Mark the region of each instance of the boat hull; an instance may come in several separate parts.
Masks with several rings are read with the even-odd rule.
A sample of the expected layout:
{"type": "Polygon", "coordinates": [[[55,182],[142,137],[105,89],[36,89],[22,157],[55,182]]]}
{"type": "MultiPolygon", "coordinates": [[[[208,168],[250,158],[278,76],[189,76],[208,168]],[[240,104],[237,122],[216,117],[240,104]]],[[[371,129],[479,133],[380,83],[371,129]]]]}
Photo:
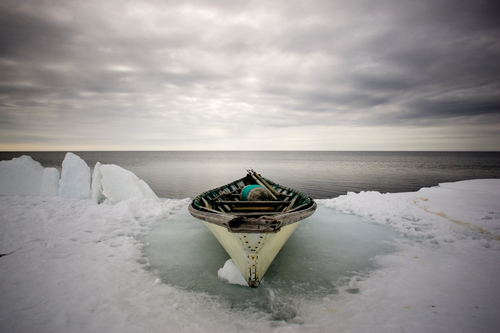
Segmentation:
{"type": "Polygon", "coordinates": [[[299,191],[278,184],[264,177],[252,170],[247,170],[247,176],[217,188],[205,192],[197,196],[188,207],[190,214],[203,221],[231,257],[250,286],[257,287],[274,259],[300,222],[313,214],[317,206],[311,197],[299,191]]]}
{"type": "Polygon", "coordinates": [[[207,227],[217,239],[235,263],[246,280],[250,287],[258,287],[264,275],[276,256],[300,223],[298,222],[282,227],[280,231],[276,233],[239,233],[229,232],[227,228],[208,222],[204,222],[207,227]]]}

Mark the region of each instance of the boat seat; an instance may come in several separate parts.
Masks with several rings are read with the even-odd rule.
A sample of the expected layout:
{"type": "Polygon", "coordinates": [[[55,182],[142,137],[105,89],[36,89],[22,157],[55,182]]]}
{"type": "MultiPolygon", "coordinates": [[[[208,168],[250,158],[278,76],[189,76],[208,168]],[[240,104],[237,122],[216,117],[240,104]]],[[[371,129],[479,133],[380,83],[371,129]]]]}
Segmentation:
{"type": "Polygon", "coordinates": [[[221,205],[241,206],[245,206],[260,207],[260,206],[267,207],[272,207],[286,204],[290,204],[290,201],[214,201],[210,203],[214,206],[221,205]]]}

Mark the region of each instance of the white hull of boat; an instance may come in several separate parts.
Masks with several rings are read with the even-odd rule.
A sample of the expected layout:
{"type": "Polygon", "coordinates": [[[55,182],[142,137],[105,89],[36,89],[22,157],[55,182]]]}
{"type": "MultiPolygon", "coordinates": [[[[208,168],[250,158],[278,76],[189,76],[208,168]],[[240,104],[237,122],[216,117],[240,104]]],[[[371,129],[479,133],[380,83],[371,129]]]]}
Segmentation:
{"type": "Polygon", "coordinates": [[[293,223],[283,227],[276,233],[235,233],[229,232],[228,228],[207,222],[203,222],[218,240],[236,264],[246,280],[251,287],[257,287],[260,283],[264,275],[272,262],[283,246],[298,226],[300,222],[293,223]]]}

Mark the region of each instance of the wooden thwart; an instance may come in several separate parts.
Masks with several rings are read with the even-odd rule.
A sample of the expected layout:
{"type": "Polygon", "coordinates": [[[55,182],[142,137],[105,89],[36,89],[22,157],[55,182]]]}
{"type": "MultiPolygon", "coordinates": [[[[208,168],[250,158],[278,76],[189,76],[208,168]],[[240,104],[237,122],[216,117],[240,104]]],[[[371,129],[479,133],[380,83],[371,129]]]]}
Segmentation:
{"type": "Polygon", "coordinates": [[[211,203],[213,204],[211,205],[221,205],[242,206],[273,206],[277,206],[286,204],[290,204],[290,202],[288,201],[215,201],[211,203]]]}
{"type": "Polygon", "coordinates": [[[231,211],[231,212],[236,211],[274,211],[272,212],[276,211],[274,207],[258,207],[252,206],[250,207],[246,206],[242,206],[240,207],[233,207],[231,211]]]}

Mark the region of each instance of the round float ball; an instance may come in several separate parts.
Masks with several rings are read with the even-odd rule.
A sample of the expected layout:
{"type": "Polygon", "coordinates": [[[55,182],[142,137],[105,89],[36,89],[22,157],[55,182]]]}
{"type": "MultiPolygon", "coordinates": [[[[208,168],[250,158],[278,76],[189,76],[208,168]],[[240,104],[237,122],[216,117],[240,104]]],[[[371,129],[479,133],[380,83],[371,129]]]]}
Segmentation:
{"type": "Polygon", "coordinates": [[[267,189],[261,186],[257,185],[248,185],[243,189],[242,194],[242,199],[248,201],[268,201],[273,200],[273,198],[271,192],[267,189]]]}

